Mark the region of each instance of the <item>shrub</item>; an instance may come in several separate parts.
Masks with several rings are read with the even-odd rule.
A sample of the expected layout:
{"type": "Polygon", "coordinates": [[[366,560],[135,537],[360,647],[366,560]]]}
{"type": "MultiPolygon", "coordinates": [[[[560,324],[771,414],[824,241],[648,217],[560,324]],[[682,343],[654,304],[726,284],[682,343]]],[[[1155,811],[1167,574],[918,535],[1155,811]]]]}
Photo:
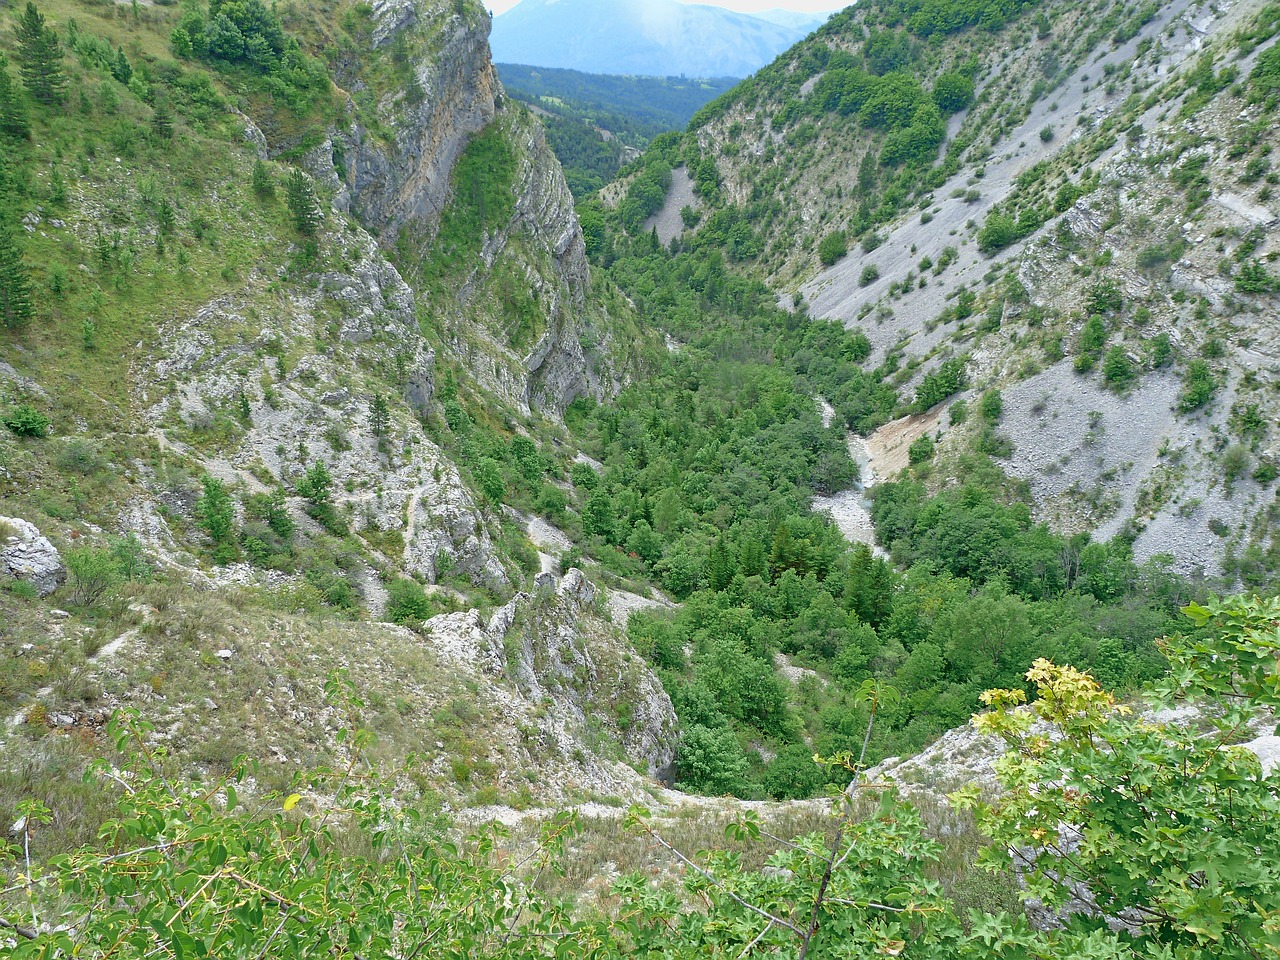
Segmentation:
{"type": "Polygon", "coordinates": [[[1107,352],[1103,365],[1103,374],[1106,384],[1117,392],[1125,391],[1132,385],[1136,378],[1136,366],[1129,358],[1124,348],[1119,345],[1115,345],[1107,352]]]}
{"type": "Polygon", "coordinates": [[[910,445],[908,451],[909,463],[913,466],[930,461],[933,457],[937,446],[932,436],[926,434],[920,437],[910,445]]]}
{"type": "Polygon", "coordinates": [[[982,418],[989,423],[994,423],[999,421],[1003,413],[1003,402],[1000,390],[990,389],[983,394],[979,404],[979,412],[982,418]]]}
{"type": "Polygon", "coordinates": [[[1179,401],[1179,412],[1188,413],[1204,407],[1213,399],[1217,385],[1209,365],[1203,359],[1190,362],[1185,372],[1183,382],[1183,392],[1179,401]]]}
{"type": "Polygon", "coordinates": [[[400,578],[392,581],[388,586],[389,597],[386,610],[386,617],[392,622],[403,625],[413,626],[420,624],[432,616],[431,602],[420,584],[412,580],[400,578]]]}
{"type": "Polygon", "coordinates": [[[21,404],[15,407],[4,416],[3,421],[7,428],[18,436],[33,437],[46,437],[50,424],[50,419],[28,404],[21,404]]]}
{"type": "Polygon", "coordinates": [[[1017,224],[1012,217],[1004,214],[993,212],[986,219],[983,226],[979,231],[977,237],[979,249],[985,254],[991,254],[1005,247],[1019,239],[1019,230],[1017,224]]]}
{"type": "Polygon", "coordinates": [[[196,513],[200,526],[213,542],[215,561],[221,563],[229,562],[235,559],[238,553],[234,537],[235,513],[234,503],[223,481],[205,473],[201,478],[202,493],[196,504],[196,513]]]}
{"type": "Polygon", "coordinates": [[[91,547],[78,547],[65,551],[64,559],[69,575],[68,583],[71,590],[71,602],[79,606],[90,607],[96,606],[119,581],[119,571],[116,562],[108,551],[91,547]]]}
{"type": "Polygon", "coordinates": [[[868,286],[878,280],[880,276],[879,268],[874,264],[867,264],[863,269],[859,278],[859,286],[864,287],[868,286]]]}
{"type": "Polygon", "coordinates": [[[847,234],[842,230],[831,232],[823,238],[818,247],[818,254],[820,262],[825,266],[831,266],[847,255],[848,249],[847,234]]]}
{"type": "Polygon", "coordinates": [[[1052,125],[1047,124],[1039,131],[1039,136],[1042,141],[1046,143],[1050,142],[1054,139],[1055,133],[1052,125]]]}

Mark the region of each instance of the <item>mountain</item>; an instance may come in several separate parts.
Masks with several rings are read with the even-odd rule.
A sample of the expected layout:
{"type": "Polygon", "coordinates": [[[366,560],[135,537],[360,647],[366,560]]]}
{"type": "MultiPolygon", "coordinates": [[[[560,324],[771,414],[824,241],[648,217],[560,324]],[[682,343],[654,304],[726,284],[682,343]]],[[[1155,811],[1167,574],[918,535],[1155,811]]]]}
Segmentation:
{"type": "MultiPolygon", "coordinates": [[[[912,419],[886,427],[903,458],[876,472],[896,474],[912,440],[937,444],[926,486],[937,491],[956,481],[956,464],[977,449],[1025,487],[1034,516],[1065,532],[1125,542],[1140,560],[1167,556],[1181,573],[1265,584],[1280,568],[1280,530],[1275,509],[1280,406],[1270,384],[1280,363],[1275,326],[1280,214],[1266,153],[1277,145],[1273,106],[1274,12],[1254,3],[1199,20],[1192,4],[1177,2],[1102,17],[1054,3],[1021,17],[980,3],[923,7],[897,28],[872,11],[848,10],[696,116],[688,133],[650,156],[661,182],[672,183],[666,203],[643,172],[606,189],[601,198],[634,230],[651,230],[677,249],[715,248],[813,317],[833,320],[865,336],[899,392],[917,397],[912,419]],[[1000,439],[966,411],[990,393],[1002,399],[1000,439]],[[951,414],[937,403],[963,401],[951,414]]],[[[859,400],[836,409],[874,448],[880,423],[859,400]]]]}
{"type": "Polygon", "coordinates": [[[1209,960],[1274,953],[1280,897],[1275,659],[1280,607],[1280,275],[1280,40],[1276,4],[1038,0],[864,0],[666,133],[594,195],[576,204],[537,113],[505,92],[489,55],[489,18],[474,0],[312,0],[119,7],[48,0],[0,9],[0,817],[0,941],[14,957],[332,957],[929,956],[1209,960]]]}
{"type": "Polygon", "coordinates": [[[762,67],[808,32],[806,25],[784,25],[714,7],[682,4],[673,0],[622,0],[606,3],[589,0],[525,0],[494,19],[491,44],[496,61],[568,69],[600,74],[630,74],[646,76],[743,77],[762,67]]]}
{"type": "Polygon", "coordinates": [[[834,7],[831,12],[822,14],[814,14],[783,9],[773,9],[756,12],[753,16],[760,19],[786,27],[803,31],[808,34],[823,24],[835,10],[834,7]]]}

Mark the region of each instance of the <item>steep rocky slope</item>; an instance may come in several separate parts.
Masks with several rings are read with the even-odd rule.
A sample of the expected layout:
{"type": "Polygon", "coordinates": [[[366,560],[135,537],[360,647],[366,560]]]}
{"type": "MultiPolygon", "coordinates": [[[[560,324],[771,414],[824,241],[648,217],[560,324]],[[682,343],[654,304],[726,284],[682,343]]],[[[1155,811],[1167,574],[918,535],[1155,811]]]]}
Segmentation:
{"type": "MultiPolygon", "coordinates": [[[[1275,44],[1275,9],[1260,2],[1221,7],[1176,1],[1161,5],[1046,3],[991,27],[939,28],[908,4],[847,11],[761,74],[708,108],[664,158],[675,168],[666,205],[644,224],[668,244],[722,243],[732,258],[782,291],[782,302],[863,330],[905,401],[947,357],[964,359],[969,400],[988,389],[1002,390],[1005,468],[1027,482],[1041,515],[1063,530],[1131,538],[1137,558],[1171,554],[1178,569],[1259,583],[1276,565],[1277,376],[1274,263],[1280,252],[1271,156],[1276,145],[1274,90],[1258,65],[1275,44]],[[913,158],[910,143],[938,143],[913,158]],[[682,222],[679,210],[702,207],[682,222]]],[[[947,432],[934,483],[949,475],[945,463],[971,447],[979,431],[972,425],[947,432]]],[[[605,193],[604,203],[632,202],[625,181],[605,193]]]]}
{"type": "MultiPolygon", "coordinates": [[[[617,630],[590,604],[594,588],[570,570],[560,595],[545,577],[540,598],[518,593],[541,567],[522,525],[501,509],[507,484],[554,488],[568,465],[559,415],[578,396],[607,397],[644,366],[651,339],[637,330],[627,301],[589,269],[570,191],[536,121],[503,94],[488,56],[488,17],[476,4],[448,3],[337,5],[284,12],[296,71],[266,78],[190,48],[201,14],[150,6],[131,18],[50,3],[44,15],[64,36],[74,13],[65,67],[78,115],[35,109],[32,137],[4,142],[0,207],[20,231],[37,308],[31,322],[3,333],[0,408],[35,415],[41,427],[0,437],[0,512],[6,516],[3,648],[16,659],[0,684],[4,704],[32,722],[8,735],[93,726],[114,705],[137,704],[166,728],[162,737],[187,761],[231,748],[238,722],[264,733],[239,744],[285,764],[299,758],[276,740],[283,729],[316,726],[309,750],[333,747],[316,706],[328,671],[345,664],[370,702],[404,700],[403,683],[431,697],[411,710],[423,719],[493,683],[488,666],[445,662],[457,631],[477,633],[501,674],[510,642],[512,690],[469,705],[457,728],[477,734],[484,777],[456,779],[459,793],[498,788],[497,774],[561,757],[576,774],[547,766],[522,789],[542,794],[636,791],[641,778],[613,768],[625,758],[650,775],[670,764],[675,734],[670,702],[646,666],[622,650],[617,630]],[[220,696],[194,696],[208,677],[164,693],[175,664],[193,652],[192,668],[229,668],[236,715],[220,696]],[[311,668],[294,692],[273,698],[291,636],[311,668]],[[32,544],[64,552],[30,583],[32,544]],[[521,757],[488,753],[545,727],[521,757]],[[588,716],[581,704],[618,702],[616,717],[588,716]],[[469,610],[426,628],[420,623],[438,611],[469,610]]],[[[393,747],[403,754],[419,749],[420,727],[393,747]]]]}

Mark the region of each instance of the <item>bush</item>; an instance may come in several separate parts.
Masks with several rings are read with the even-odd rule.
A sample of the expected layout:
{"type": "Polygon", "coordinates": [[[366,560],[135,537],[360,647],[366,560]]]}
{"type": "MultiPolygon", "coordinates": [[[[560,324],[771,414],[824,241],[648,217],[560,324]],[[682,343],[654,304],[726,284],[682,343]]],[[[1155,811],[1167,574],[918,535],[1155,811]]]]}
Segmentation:
{"type": "Polygon", "coordinates": [[[90,547],[79,547],[65,551],[64,559],[69,575],[68,583],[71,590],[71,603],[85,607],[95,607],[119,581],[120,577],[116,562],[108,551],[90,547]]]}
{"type": "Polygon", "coordinates": [[[432,616],[431,602],[420,584],[412,580],[400,578],[392,581],[388,586],[389,597],[386,612],[387,619],[395,623],[407,626],[417,626],[432,616]]]}
{"type": "Polygon", "coordinates": [[[825,266],[831,266],[848,254],[848,244],[846,232],[841,230],[832,232],[822,239],[818,247],[818,254],[820,262],[825,266]]]}
{"type": "Polygon", "coordinates": [[[979,405],[980,416],[989,423],[997,423],[1003,415],[1003,401],[1000,391],[991,388],[982,395],[979,405]]]}
{"type": "Polygon", "coordinates": [[[926,434],[920,437],[910,445],[908,450],[909,462],[913,466],[930,461],[934,456],[936,445],[933,437],[926,434]]]}
{"type": "Polygon", "coordinates": [[[859,278],[859,286],[864,287],[868,286],[878,280],[880,276],[879,268],[874,264],[867,264],[863,269],[859,278]]]}
{"type": "Polygon", "coordinates": [[[1117,392],[1125,391],[1133,384],[1137,376],[1135,364],[1130,360],[1124,348],[1119,345],[1115,345],[1107,352],[1103,365],[1103,376],[1107,385],[1117,392]]]}
{"type": "Polygon", "coordinates": [[[18,436],[33,437],[46,437],[50,424],[50,419],[28,404],[19,404],[4,416],[3,421],[6,427],[18,436]]]}
{"type": "Polygon", "coordinates": [[[991,254],[1011,244],[1020,238],[1018,226],[1012,217],[1004,214],[993,212],[986,219],[983,226],[979,231],[977,237],[979,249],[985,254],[991,254]]]}
{"type": "Polygon", "coordinates": [[[1179,412],[1190,413],[1205,406],[1213,399],[1217,386],[1216,381],[1208,364],[1202,360],[1195,360],[1189,364],[1184,375],[1183,392],[1179,401],[1179,412]]]}
{"type": "Polygon", "coordinates": [[[1046,143],[1050,142],[1054,139],[1055,133],[1052,125],[1046,125],[1039,131],[1039,136],[1042,141],[1046,143]]]}

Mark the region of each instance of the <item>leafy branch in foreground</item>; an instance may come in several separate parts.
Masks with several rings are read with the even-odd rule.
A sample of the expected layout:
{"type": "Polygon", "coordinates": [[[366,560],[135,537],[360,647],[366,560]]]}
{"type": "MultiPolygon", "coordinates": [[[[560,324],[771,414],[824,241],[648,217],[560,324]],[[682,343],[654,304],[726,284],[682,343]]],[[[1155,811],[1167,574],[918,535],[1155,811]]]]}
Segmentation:
{"type": "Polygon", "coordinates": [[[1265,773],[1256,754],[1236,745],[1253,737],[1251,724],[1261,709],[1280,707],[1280,600],[1236,599],[1189,606],[1183,611],[1205,631],[1202,636],[1166,638],[1161,644],[1171,666],[1161,692],[1166,702],[1191,697],[1199,708],[1199,724],[1181,727],[1136,716],[1117,704],[1087,675],[1040,659],[1026,676],[1037,686],[1038,698],[1029,710],[1017,706],[1026,699],[1021,690],[990,690],[985,699],[996,709],[977,720],[979,728],[1002,737],[1012,748],[997,767],[1006,792],[993,806],[983,807],[984,829],[996,843],[986,852],[992,865],[1001,863],[1000,851],[1012,849],[1022,866],[1028,893],[1054,909],[1083,898],[1096,916],[1075,918],[1075,926],[1104,930],[1109,917],[1136,933],[1131,950],[1140,956],[1250,958],[1280,954],[1280,776],[1265,773]]]}

